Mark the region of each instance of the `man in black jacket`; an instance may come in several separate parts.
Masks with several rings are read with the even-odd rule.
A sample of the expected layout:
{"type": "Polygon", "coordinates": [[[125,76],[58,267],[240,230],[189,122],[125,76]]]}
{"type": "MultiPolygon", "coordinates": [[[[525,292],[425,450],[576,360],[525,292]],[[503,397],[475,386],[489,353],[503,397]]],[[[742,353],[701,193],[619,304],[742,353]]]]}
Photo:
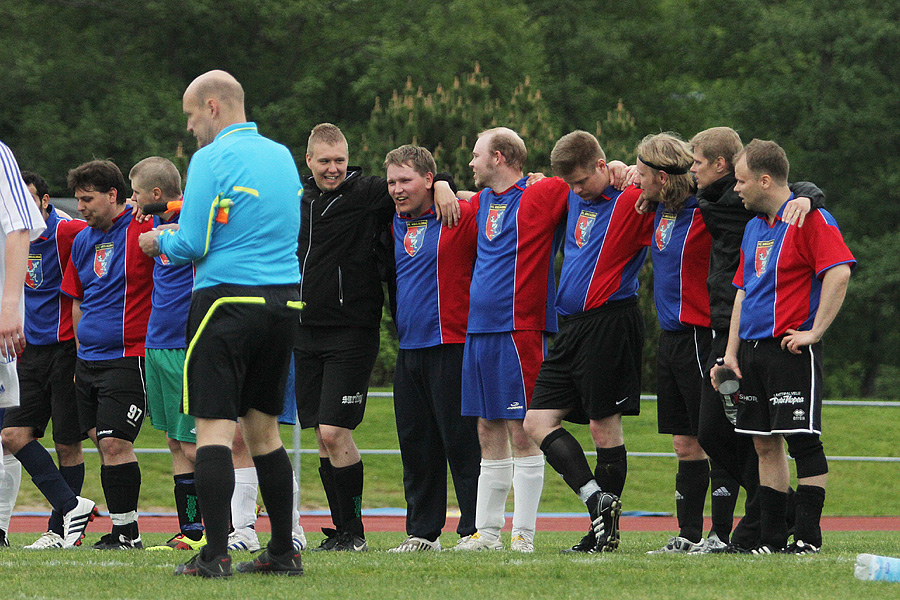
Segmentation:
{"type": "MultiPolygon", "coordinates": [[[[706,367],[706,373],[715,365],[716,358],[724,356],[736,290],[732,282],[740,260],[740,248],[746,223],[756,215],[744,207],[740,197],[734,190],[735,182],[733,158],[743,147],[740,137],[732,128],[716,127],[699,132],[691,141],[695,159],[691,171],[696,177],[701,214],[712,238],[708,279],[712,327],[714,332],[711,352],[706,367]]],[[[704,543],[704,551],[723,551],[727,549],[751,549],[758,545],[759,525],[759,509],[755,494],[759,485],[758,461],[751,437],[735,433],[733,423],[726,415],[722,396],[713,389],[708,378],[703,379],[698,440],[711,459],[710,479],[714,503],[730,504],[731,510],[713,510],[713,515],[723,515],[714,522],[710,536],[704,543]],[[735,529],[731,545],[727,545],[732,520],[727,516],[733,509],[740,486],[747,492],[744,517],[735,529]]],[[[811,207],[824,207],[824,196],[817,186],[806,181],[790,185],[797,198],[786,207],[784,215],[789,224],[797,220],[800,227],[811,207]]]]}
{"type": "MultiPolygon", "coordinates": [[[[378,257],[390,256],[390,250],[381,250],[379,238],[391,222],[395,209],[384,178],[364,175],[358,167],[349,167],[348,141],[337,126],[325,122],[314,127],[308,141],[306,161],[313,175],[304,178],[298,254],[301,272],[301,300],[307,304],[301,314],[298,339],[294,350],[298,415],[303,428],[315,427],[319,450],[321,478],[336,529],[323,529],[327,537],[316,550],[362,551],[367,549],[361,517],[363,465],[352,434],[363,418],[370,376],[379,348],[383,295],[378,257]]],[[[447,182],[435,183],[436,212],[454,226],[459,213],[457,201],[447,182]]]]}

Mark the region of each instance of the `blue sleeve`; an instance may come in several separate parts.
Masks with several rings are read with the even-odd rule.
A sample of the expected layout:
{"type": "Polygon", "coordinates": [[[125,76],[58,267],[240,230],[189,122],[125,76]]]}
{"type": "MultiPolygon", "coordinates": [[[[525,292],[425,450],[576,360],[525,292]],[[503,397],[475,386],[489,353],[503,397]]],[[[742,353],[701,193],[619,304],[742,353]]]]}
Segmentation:
{"type": "Polygon", "coordinates": [[[201,259],[207,252],[217,209],[213,207],[219,192],[217,182],[205,156],[195,156],[188,169],[187,184],[184,192],[182,209],[178,220],[179,228],[176,232],[170,229],[163,230],[158,240],[160,252],[166,255],[172,263],[178,265],[201,259]]]}

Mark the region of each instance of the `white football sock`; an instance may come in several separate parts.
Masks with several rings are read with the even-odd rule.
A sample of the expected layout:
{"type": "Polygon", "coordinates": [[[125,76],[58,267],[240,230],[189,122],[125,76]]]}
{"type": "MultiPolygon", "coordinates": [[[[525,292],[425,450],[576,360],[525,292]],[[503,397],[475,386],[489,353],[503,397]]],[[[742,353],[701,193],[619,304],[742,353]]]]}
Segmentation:
{"type": "Polygon", "coordinates": [[[513,481],[515,509],[512,524],[512,535],[520,534],[533,542],[536,526],[536,518],[544,481],[544,455],[513,457],[514,470],[513,481]]]}
{"type": "Polygon", "coordinates": [[[496,460],[482,459],[477,494],[475,526],[479,533],[498,538],[505,523],[505,508],[507,497],[513,481],[513,458],[496,460]]]}
{"type": "Polygon", "coordinates": [[[4,454],[3,459],[0,463],[0,528],[5,532],[9,531],[11,517],[16,501],[21,481],[21,465],[12,454],[4,454]]]}
{"type": "Polygon", "coordinates": [[[255,467],[235,468],[235,484],[234,491],[231,501],[232,525],[235,529],[250,527],[254,526],[256,519],[258,477],[255,467]]]}

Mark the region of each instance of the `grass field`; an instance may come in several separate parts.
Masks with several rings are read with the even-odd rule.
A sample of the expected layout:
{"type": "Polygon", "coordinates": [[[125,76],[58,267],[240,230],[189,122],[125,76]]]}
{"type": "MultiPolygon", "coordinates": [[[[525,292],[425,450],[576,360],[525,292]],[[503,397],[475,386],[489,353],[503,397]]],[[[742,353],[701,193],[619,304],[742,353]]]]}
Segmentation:
{"type": "MultiPolygon", "coordinates": [[[[900,516],[896,485],[900,474],[900,464],[832,461],[825,515],[900,516]]],[[[826,406],[823,412],[825,449],[829,456],[900,456],[900,407],[846,407],[826,406]]],[[[623,497],[625,511],[673,512],[675,458],[630,457],[628,479],[623,497]]],[[[364,455],[365,475],[364,508],[404,507],[400,458],[395,454],[364,455]]],[[[142,470],[141,510],[145,512],[174,512],[170,459],[166,453],[138,455],[142,470]]],[[[373,397],[369,399],[366,417],[355,436],[360,449],[394,449],[398,447],[391,398],[373,397]]],[[[670,437],[656,433],[655,402],[645,402],[642,416],[625,418],[626,444],[630,452],[672,452],[670,437]]],[[[584,510],[572,492],[548,465],[540,510],[544,512],[576,512],[584,510]]],[[[303,454],[300,474],[302,510],[323,509],[327,506],[317,473],[318,459],[313,454],[303,454]]],[[[92,498],[105,510],[105,504],[99,482],[99,461],[96,454],[86,454],[87,472],[83,495],[92,498]]],[[[49,510],[48,505],[24,474],[16,510],[49,510]]],[[[139,448],[165,448],[164,436],[151,427],[148,419],[137,441],[139,448]]],[[[587,449],[591,449],[589,434],[585,425],[570,428],[587,449]]],[[[302,433],[302,448],[315,448],[312,430],[302,433]]],[[[292,430],[285,425],[283,435],[288,448],[292,443],[292,430]]]]}
{"type": "MultiPolygon", "coordinates": [[[[87,549],[53,550],[36,553],[6,548],[0,554],[0,599],[132,599],[195,598],[206,600],[256,598],[271,600],[302,598],[504,598],[617,598],[634,600],[666,598],[691,599],[783,598],[817,600],[858,598],[895,599],[900,591],[899,584],[857,581],[852,575],[856,554],[877,548],[880,553],[900,555],[900,534],[831,532],[824,553],[813,557],[710,555],[648,556],[644,552],[659,545],[660,533],[626,533],[622,547],[615,553],[591,556],[559,554],[558,549],[573,543],[573,533],[541,533],[538,550],[529,556],[508,551],[471,553],[446,552],[396,555],[376,550],[365,553],[303,553],[306,576],[297,578],[238,575],[224,582],[172,576],[173,565],[188,558],[190,553],[122,552],[98,552],[87,549]]],[[[402,540],[402,534],[369,534],[372,547],[384,549],[402,540]]],[[[12,542],[18,546],[30,539],[23,534],[13,534],[12,542]]],[[[149,542],[163,541],[163,534],[147,535],[149,542]]],[[[249,560],[250,553],[235,553],[234,560],[249,560]]]]}

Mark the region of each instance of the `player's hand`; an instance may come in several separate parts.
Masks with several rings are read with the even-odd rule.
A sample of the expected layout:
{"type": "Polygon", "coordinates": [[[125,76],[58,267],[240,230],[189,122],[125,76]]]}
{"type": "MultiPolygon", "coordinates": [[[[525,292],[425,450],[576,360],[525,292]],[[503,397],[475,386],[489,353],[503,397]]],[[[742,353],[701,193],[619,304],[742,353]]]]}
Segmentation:
{"type": "Polygon", "coordinates": [[[150,231],[142,233],[139,237],[139,245],[142,251],[149,257],[155,257],[161,254],[159,247],[158,238],[161,232],[159,228],[156,228],[150,231]]]}
{"type": "Polygon", "coordinates": [[[153,216],[144,214],[141,208],[133,199],[126,200],[126,205],[130,206],[132,210],[132,215],[134,220],[139,223],[142,223],[153,217],[153,216]]]}
{"type": "Polygon", "coordinates": [[[635,203],[635,210],[640,214],[646,214],[652,212],[656,210],[655,203],[652,203],[645,199],[643,194],[641,194],[635,203]]]}
{"type": "Polygon", "coordinates": [[[798,228],[803,226],[805,219],[811,208],[811,200],[806,197],[797,197],[790,201],[786,204],[782,213],[782,220],[786,222],[789,226],[796,222],[798,228]]]}
{"type": "Polygon", "coordinates": [[[529,172],[528,177],[526,181],[526,187],[530,186],[545,178],[545,174],[538,172],[535,173],[529,172]]]}
{"type": "Polygon", "coordinates": [[[622,190],[627,187],[628,171],[628,166],[622,161],[615,160],[607,163],[607,167],[609,174],[611,186],[618,190],[622,190]]]}
{"type": "Polygon", "coordinates": [[[787,350],[794,354],[801,354],[803,346],[809,346],[816,343],[820,340],[819,336],[811,331],[800,331],[792,329],[788,329],[780,344],[782,349],[787,350]]]}
{"type": "Polygon", "coordinates": [[[18,312],[18,306],[8,306],[4,303],[0,311],[0,356],[4,362],[12,362],[24,349],[26,345],[22,320],[18,312]]]}
{"type": "Polygon", "coordinates": [[[460,217],[460,212],[459,201],[446,181],[436,181],[434,187],[434,209],[437,219],[450,229],[459,223],[460,217]]]}
{"type": "Polygon", "coordinates": [[[724,357],[724,364],[720,367],[718,364],[713,366],[710,371],[710,378],[712,386],[718,392],[717,376],[716,378],[717,371],[721,368],[728,368],[732,369],[739,380],[742,379],[742,374],[737,361],[736,357],[727,355],[724,357]]]}

